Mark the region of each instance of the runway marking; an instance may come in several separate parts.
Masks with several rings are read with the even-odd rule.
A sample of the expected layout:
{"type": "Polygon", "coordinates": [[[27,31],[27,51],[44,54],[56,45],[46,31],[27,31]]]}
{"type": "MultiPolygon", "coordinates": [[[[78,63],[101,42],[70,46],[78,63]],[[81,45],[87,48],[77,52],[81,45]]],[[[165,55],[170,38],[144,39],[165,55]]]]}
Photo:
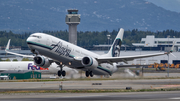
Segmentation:
{"type": "Polygon", "coordinates": [[[177,98],[168,98],[170,99],[179,100],[180,98],[180,97],[175,97],[177,98]]]}

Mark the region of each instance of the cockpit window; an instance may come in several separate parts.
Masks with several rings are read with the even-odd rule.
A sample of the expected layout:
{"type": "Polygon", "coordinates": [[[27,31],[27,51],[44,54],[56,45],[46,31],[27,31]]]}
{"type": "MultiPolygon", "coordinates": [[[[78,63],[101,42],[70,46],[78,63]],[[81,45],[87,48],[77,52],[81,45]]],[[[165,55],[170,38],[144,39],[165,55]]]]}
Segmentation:
{"type": "Polygon", "coordinates": [[[34,35],[30,35],[30,37],[42,38],[40,37],[42,36],[34,35]]]}

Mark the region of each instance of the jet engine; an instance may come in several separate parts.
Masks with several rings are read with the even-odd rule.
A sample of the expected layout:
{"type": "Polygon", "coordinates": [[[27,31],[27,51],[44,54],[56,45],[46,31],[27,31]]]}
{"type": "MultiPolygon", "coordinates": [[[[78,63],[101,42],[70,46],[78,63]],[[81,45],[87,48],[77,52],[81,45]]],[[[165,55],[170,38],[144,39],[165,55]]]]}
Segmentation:
{"type": "Polygon", "coordinates": [[[98,66],[98,64],[97,60],[91,57],[87,56],[85,58],[84,56],[82,60],[81,61],[82,65],[86,68],[90,68],[88,69],[93,68],[94,68],[98,66]]]}
{"type": "Polygon", "coordinates": [[[34,60],[35,65],[39,66],[43,68],[48,68],[51,64],[49,61],[49,59],[42,56],[36,56],[35,55],[34,60]]]}

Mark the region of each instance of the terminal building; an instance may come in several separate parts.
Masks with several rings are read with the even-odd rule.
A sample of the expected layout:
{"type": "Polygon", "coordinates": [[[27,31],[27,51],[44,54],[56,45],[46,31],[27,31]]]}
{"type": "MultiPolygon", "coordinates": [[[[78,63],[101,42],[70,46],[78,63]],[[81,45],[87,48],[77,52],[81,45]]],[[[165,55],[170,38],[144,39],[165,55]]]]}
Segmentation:
{"type": "MultiPolygon", "coordinates": [[[[147,35],[146,38],[142,38],[140,42],[141,43],[132,43],[132,46],[124,45],[121,46],[121,50],[139,51],[142,51],[140,50],[145,51],[169,51],[171,48],[174,42],[175,42],[175,46],[173,51],[175,52],[176,51],[180,51],[180,38],[155,38],[155,36],[153,35],[147,35]]],[[[103,45],[93,45],[93,48],[91,49],[96,50],[109,50],[111,46],[111,44],[105,45],[105,44],[103,45]]]]}
{"type": "Polygon", "coordinates": [[[180,38],[155,38],[155,36],[153,35],[147,35],[146,38],[142,38],[140,43],[132,43],[132,45],[136,47],[137,50],[138,48],[138,47],[143,49],[141,50],[155,50],[166,51],[170,50],[174,42],[175,42],[174,52],[175,51],[180,51],[180,38]]]}

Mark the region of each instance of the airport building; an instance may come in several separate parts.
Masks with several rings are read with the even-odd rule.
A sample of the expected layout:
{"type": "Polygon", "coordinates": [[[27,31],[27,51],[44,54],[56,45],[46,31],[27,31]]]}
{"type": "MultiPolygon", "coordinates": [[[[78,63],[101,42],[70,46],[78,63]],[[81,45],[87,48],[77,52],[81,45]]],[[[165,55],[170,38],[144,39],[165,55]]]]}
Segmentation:
{"type": "Polygon", "coordinates": [[[11,80],[22,79],[33,79],[31,78],[41,79],[41,73],[36,71],[21,70],[16,70],[18,71],[14,70],[8,70],[3,72],[2,73],[1,71],[0,76],[9,76],[7,77],[11,80]]]}
{"type": "MultiPolygon", "coordinates": [[[[172,46],[174,41],[175,41],[175,44],[174,51],[180,51],[180,38],[174,38],[176,37],[172,38],[155,38],[155,36],[153,35],[147,35],[146,38],[142,38],[140,43],[132,43],[132,46],[124,45],[121,46],[121,50],[139,51],[143,51],[141,50],[146,51],[168,51],[170,50],[172,46]]],[[[109,45],[93,45],[93,48],[90,49],[97,50],[109,50],[111,46],[111,44],[107,44],[109,45]]]]}
{"type": "Polygon", "coordinates": [[[175,41],[175,46],[174,51],[180,51],[180,38],[174,38],[176,37],[172,38],[169,37],[165,38],[155,38],[155,36],[153,35],[147,35],[146,38],[142,38],[140,43],[133,43],[131,44],[137,48],[135,49],[138,49],[138,47],[142,48],[142,50],[157,50],[166,51],[170,50],[170,49],[175,41]]]}

